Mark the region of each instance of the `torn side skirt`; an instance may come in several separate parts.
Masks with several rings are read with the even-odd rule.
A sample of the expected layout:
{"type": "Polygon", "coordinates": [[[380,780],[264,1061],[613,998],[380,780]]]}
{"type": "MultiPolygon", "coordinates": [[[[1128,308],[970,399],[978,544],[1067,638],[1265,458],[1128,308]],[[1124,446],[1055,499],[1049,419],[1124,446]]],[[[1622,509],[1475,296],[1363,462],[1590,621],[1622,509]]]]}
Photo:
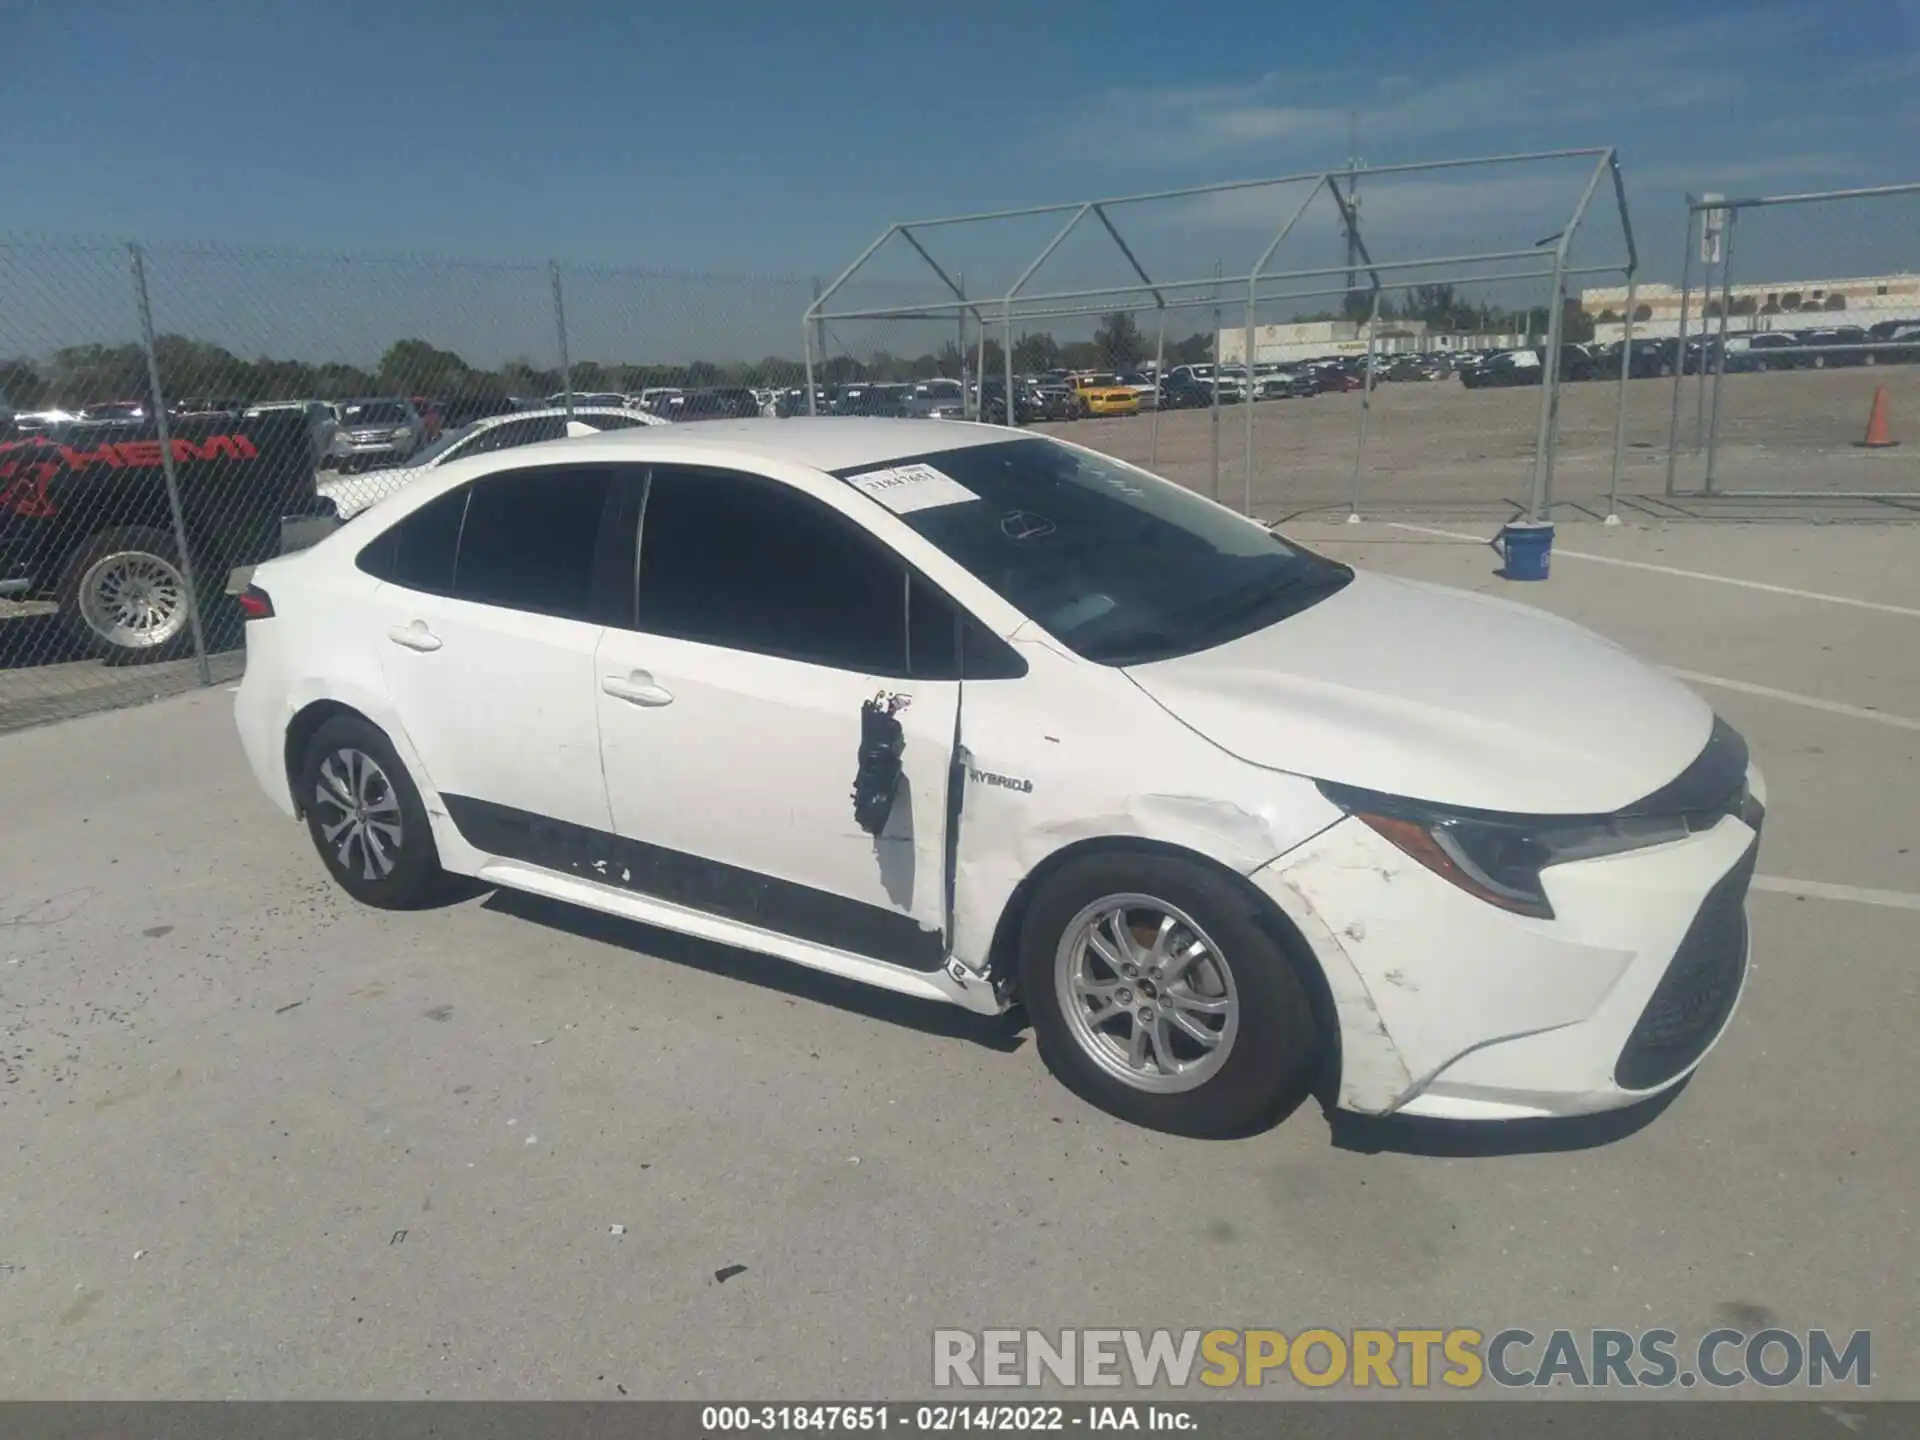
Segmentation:
{"type": "Polygon", "coordinates": [[[942,970],[947,955],[941,933],[924,928],[911,915],[721,862],[470,797],[445,794],[448,815],[465,840],[479,850],[600,883],[740,923],[925,973],[942,970]]]}

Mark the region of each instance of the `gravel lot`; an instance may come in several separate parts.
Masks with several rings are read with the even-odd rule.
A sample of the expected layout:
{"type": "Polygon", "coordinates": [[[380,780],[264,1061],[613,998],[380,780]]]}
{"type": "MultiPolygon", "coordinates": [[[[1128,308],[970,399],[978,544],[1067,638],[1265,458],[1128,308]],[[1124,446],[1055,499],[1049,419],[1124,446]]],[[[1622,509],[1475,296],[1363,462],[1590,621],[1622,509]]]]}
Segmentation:
{"type": "MultiPolygon", "coordinates": [[[[1718,484],[1725,488],[1920,492],[1920,364],[1728,376],[1722,399],[1718,484]],[[1898,450],[1858,450],[1874,390],[1881,383],[1888,387],[1898,450]]],[[[1382,383],[1374,393],[1360,494],[1363,515],[1442,511],[1501,516],[1529,498],[1542,391],[1537,388],[1467,390],[1452,381],[1382,383]]],[[[1331,510],[1344,514],[1351,495],[1361,396],[1349,393],[1255,404],[1254,513],[1269,518],[1331,510]]],[[[1558,518],[1604,517],[1620,389],[1616,380],[1564,386],[1554,496],[1568,507],[1558,518]]],[[[1621,490],[1633,514],[1683,514],[1663,500],[1673,381],[1639,379],[1627,385],[1627,431],[1621,490]]],[[[1211,484],[1211,411],[1174,411],[1162,416],[1157,470],[1205,492],[1211,484]]],[[[1151,454],[1151,418],[1142,416],[1044,427],[1143,465],[1151,454]]],[[[1239,507],[1246,498],[1245,408],[1231,405],[1220,411],[1220,499],[1239,507]]],[[[1705,463],[1691,452],[1699,381],[1685,380],[1678,487],[1698,487],[1705,463]]],[[[1777,507],[1730,507],[1738,513],[1784,513],[1777,507]]],[[[1706,513],[1729,513],[1724,501],[1706,513]]]]}
{"type": "MultiPolygon", "coordinates": [[[[1904,1074],[1913,1054],[1920,867],[1920,532],[1907,527],[1631,526],[1566,535],[1550,581],[1522,593],[1688,673],[1753,742],[1773,789],[1750,990],[1728,1039],[1674,1103],[1643,1125],[1507,1132],[1333,1124],[1311,1107],[1261,1137],[1209,1145],[1132,1130],[1084,1107],[1045,1075],[1023,1030],[844,987],[752,957],[501,894],[409,916],[359,910],[328,884],[301,831],[272,812],[242,767],[223,689],[0,737],[0,1143],[14,1174],[0,1219],[0,1396],[873,1398],[927,1394],[935,1326],[1553,1326],[1871,1328],[1876,1395],[1920,1398],[1911,1272],[1920,1171],[1904,1074]]],[[[1428,521],[1295,528],[1300,537],[1359,564],[1490,591],[1494,555],[1428,521]]],[[[1276,425],[1339,410],[1326,400],[1279,407],[1276,425]]],[[[1448,404],[1524,405],[1524,394],[1447,398],[1448,404]]],[[[1413,389],[1382,409],[1439,402],[1413,389]]]]}

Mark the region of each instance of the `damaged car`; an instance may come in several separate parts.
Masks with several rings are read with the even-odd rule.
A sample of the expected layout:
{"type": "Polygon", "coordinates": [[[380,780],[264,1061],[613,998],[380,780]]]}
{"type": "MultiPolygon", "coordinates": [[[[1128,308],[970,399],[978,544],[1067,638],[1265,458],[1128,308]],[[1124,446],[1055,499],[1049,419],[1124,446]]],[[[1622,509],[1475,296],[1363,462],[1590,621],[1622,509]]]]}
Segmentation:
{"type": "Polygon", "coordinates": [[[607,912],[990,1016],[1023,1006],[1047,1065],[1077,1093],[1130,1122],[1190,1135],[1245,1134],[1315,1093],[1349,1112],[1481,1120],[1572,1115],[1626,1106],[1680,1084],[1727,1029],[1748,970],[1747,898],[1766,797],[1743,740],[1688,688],[1597,635],[1525,605],[1346,567],[1141,468],[1050,437],[957,422],[824,417],[631,430],[452,461],[308,550],[260,564],[243,599],[248,656],[235,714],[250,769],[281,811],[302,821],[334,881],[369,906],[422,905],[449,873],[607,912]]]}

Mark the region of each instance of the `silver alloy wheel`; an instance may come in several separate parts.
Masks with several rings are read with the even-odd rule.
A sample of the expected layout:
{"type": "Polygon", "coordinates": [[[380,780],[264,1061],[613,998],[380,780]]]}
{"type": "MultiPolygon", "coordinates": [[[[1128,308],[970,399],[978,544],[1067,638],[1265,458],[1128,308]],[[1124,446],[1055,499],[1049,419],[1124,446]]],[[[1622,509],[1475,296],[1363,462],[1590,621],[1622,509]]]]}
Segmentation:
{"type": "Polygon", "coordinates": [[[323,844],[332,846],[340,867],[350,873],[358,867],[363,880],[375,881],[387,878],[394,872],[403,838],[402,815],[397,794],[380,764],[362,750],[344,746],[328,755],[319,766],[313,800],[323,844]]]}
{"type": "Polygon", "coordinates": [[[1219,948],[1188,915],[1161,899],[1134,893],[1105,896],[1082,909],[1066,927],[1055,957],[1056,995],[1075,1041],[1102,1070],[1132,1088],[1155,1093],[1181,1093],[1206,1083],[1223,1067],[1237,1036],[1240,1008],[1232,972],[1219,948]]]}
{"type": "Polygon", "coordinates": [[[77,591],[82,620],[93,633],[119,649],[146,650],[162,647],[179,636],[188,623],[186,585],[180,571],[168,560],[149,551],[132,550],[112,552],[97,559],[83,577],[77,591]]]}

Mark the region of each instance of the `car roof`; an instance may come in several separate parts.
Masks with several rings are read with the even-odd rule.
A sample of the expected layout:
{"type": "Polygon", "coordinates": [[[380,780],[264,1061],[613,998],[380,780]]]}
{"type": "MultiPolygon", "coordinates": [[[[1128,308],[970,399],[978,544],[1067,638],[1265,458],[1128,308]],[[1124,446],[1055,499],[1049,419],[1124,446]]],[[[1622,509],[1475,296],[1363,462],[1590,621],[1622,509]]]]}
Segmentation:
{"type": "Polygon", "coordinates": [[[509,422],[535,418],[603,415],[620,417],[638,422],[634,428],[664,426],[669,422],[651,413],[624,406],[618,407],[602,405],[575,405],[571,411],[559,406],[528,410],[510,411],[476,418],[468,424],[478,428],[488,428],[509,422]]]}
{"type": "Polygon", "coordinates": [[[563,442],[574,447],[592,447],[636,459],[669,458],[682,451],[702,451],[702,459],[727,458],[793,463],[827,472],[993,443],[1017,437],[1018,431],[968,422],[868,417],[797,417],[724,420],[604,432],[563,442]]]}

